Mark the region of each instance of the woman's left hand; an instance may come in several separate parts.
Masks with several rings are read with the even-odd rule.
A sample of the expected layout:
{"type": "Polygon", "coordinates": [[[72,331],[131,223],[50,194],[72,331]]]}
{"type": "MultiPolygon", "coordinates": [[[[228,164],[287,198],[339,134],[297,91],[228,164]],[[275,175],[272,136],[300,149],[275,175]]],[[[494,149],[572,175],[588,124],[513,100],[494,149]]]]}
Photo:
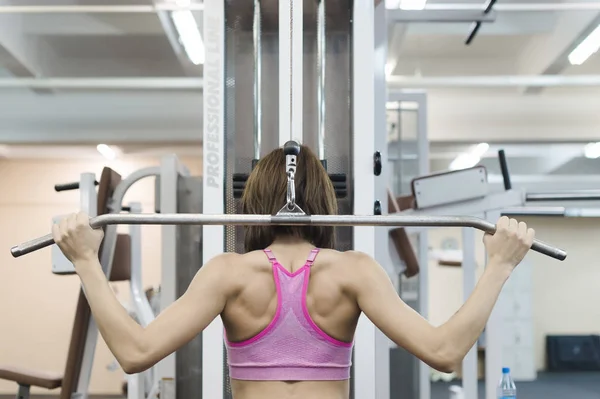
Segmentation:
{"type": "Polygon", "coordinates": [[[62,219],[58,224],[54,224],[52,228],[52,233],[54,240],[66,257],[73,263],[84,260],[97,259],[99,250],[104,234],[102,229],[92,229],[89,223],[89,216],[82,212],[76,214],[72,214],[62,219]]]}

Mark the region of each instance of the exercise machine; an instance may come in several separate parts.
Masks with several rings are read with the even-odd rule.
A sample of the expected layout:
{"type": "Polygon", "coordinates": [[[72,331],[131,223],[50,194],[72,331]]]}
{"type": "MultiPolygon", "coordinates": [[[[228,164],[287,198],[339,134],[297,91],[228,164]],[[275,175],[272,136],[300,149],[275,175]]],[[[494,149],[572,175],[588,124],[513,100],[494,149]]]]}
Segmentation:
{"type": "MultiPolygon", "coordinates": [[[[94,173],[81,173],[79,182],[55,185],[55,191],[80,190],[80,209],[93,217],[99,215],[116,215],[126,211],[133,215],[141,212],[141,205],[135,202],[124,207],[123,200],[130,187],[140,180],[150,177],[156,179],[155,204],[156,212],[201,212],[201,180],[189,176],[189,170],[172,154],[163,158],[160,166],[142,169],[133,173],[125,179],[109,168],[104,168],[99,183],[94,173]]],[[[87,399],[98,333],[82,289],[79,296],[66,367],[63,375],[43,373],[33,370],[0,369],[0,378],[12,380],[19,384],[19,399],[28,399],[30,386],[38,386],[50,389],[61,388],[61,399],[87,399]]],[[[141,273],[141,231],[139,225],[130,225],[128,235],[117,234],[116,226],[107,226],[100,252],[100,262],[106,275],[110,277],[109,281],[129,281],[134,318],[144,327],[154,319],[154,312],[142,288],[141,273]]],[[[163,234],[162,268],[161,297],[164,302],[164,296],[175,298],[181,295],[199,268],[201,249],[201,230],[196,226],[165,226],[163,234]]],[[[159,380],[157,370],[161,364],[143,373],[126,376],[128,399],[145,399],[156,398],[162,385],[164,392],[177,386],[185,393],[200,379],[198,373],[201,357],[200,338],[178,351],[179,356],[188,363],[178,365],[179,380],[159,380]],[[190,369],[186,366],[194,361],[199,365],[190,369]]],[[[58,275],[71,275],[75,273],[73,265],[64,256],[57,246],[52,246],[52,272],[58,275]]],[[[63,216],[56,216],[53,222],[58,222],[63,216]]]]}
{"type": "MultiPolygon", "coordinates": [[[[453,215],[470,216],[493,222],[503,215],[514,217],[531,216],[594,216],[598,213],[585,208],[541,207],[537,205],[541,202],[572,201],[600,201],[600,192],[590,190],[547,193],[532,193],[513,188],[504,151],[499,151],[499,160],[503,175],[504,191],[493,192],[488,181],[486,168],[480,166],[456,171],[437,173],[414,178],[411,183],[412,195],[392,199],[411,204],[397,215],[453,215]]],[[[474,399],[478,397],[477,383],[478,379],[477,350],[485,350],[485,373],[486,399],[495,399],[496,385],[500,377],[502,367],[510,367],[513,377],[519,381],[531,381],[536,379],[537,373],[534,362],[533,331],[533,321],[531,311],[531,266],[526,257],[513,274],[501,294],[481,338],[464,359],[462,367],[462,386],[465,399],[474,399]]],[[[470,295],[476,284],[475,238],[472,229],[462,228],[462,249],[460,258],[449,262],[462,267],[463,277],[463,296],[465,300],[470,295]]],[[[397,385],[397,391],[392,390],[393,397],[399,396],[429,398],[429,368],[421,363],[418,367],[426,369],[424,373],[415,373],[425,380],[413,379],[415,374],[404,375],[397,385]]],[[[427,264],[432,254],[428,251],[420,255],[419,263],[427,264]]],[[[428,296],[427,284],[423,284],[418,291],[419,299],[428,296]]],[[[423,234],[424,228],[408,228],[411,234],[423,234]]]]}
{"type": "MultiPolygon", "coordinates": [[[[203,145],[202,214],[184,214],[173,197],[180,181],[189,177],[176,161],[169,163],[169,179],[161,181],[160,193],[170,193],[161,198],[161,213],[153,215],[115,214],[98,216],[90,221],[94,227],[146,223],[163,225],[163,256],[161,310],[178,298],[179,260],[197,266],[226,251],[241,251],[243,239],[243,224],[329,224],[338,226],[338,250],[354,249],[367,253],[383,264],[387,257],[387,232],[374,226],[469,226],[493,232],[493,224],[478,219],[434,216],[354,216],[374,214],[376,209],[387,209],[387,170],[376,167],[377,148],[386,144],[374,131],[385,131],[385,29],[385,3],[364,0],[319,2],[282,0],[277,3],[207,0],[204,4],[204,35],[206,43],[206,61],[204,67],[204,126],[203,145]],[[316,150],[337,187],[340,215],[238,215],[236,196],[245,178],[261,155],[296,139],[316,150]],[[177,229],[202,227],[201,251],[187,243],[187,256],[178,250],[177,229]],[[245,126],[254,126],[253,135],[244,134],[245,126]],[[190,263],[190,257],[201,255],[201,261],[190,263]],[[280,78],[268,80],[261,79],[262,74],[280,78]]],[[[217,318],[202,333],[196,345],[202,361],[191,359],[179,351],[160,362],[155,371],[162,399],[198,397],[220,399],[231,398],[221,319],[217,318]],[[181,385],[185,380],[194,382],[192,395],[181,385]],[[190,379],[182,374],[182,370],[191,371],[190,379]]],[[[356,330],[351,385],[351,398],[389,399],[390,395],[389,341],[363,316],[356,330]]],[[[13,248],[13,255],[21,255],[51,243],[51,236],[13,248]]],[[[535,248],[563,260],[566,253],[538,241],[535,248]]],[[[382,146],[378,157],[386,158],[382,146]]],[[[200,233],[192,229],[190,236],[200,233]]]]}
{"type": "MultiPolygon", "coordinates": [[[[289,141],[285,147],[286,156],[288,160],[285,170],[288,174],[288,195],[287,200],[280,212],[275,215],[215,215],[178,213],[162,214],[105,214],[90,219],[90,225],[95,228],[105,227],[108,232],[118,224],[156,224],[168,226],[209,226],[226,225],[230,226],[241,225],[322,225],[345,226],[416,226],[427,227],[436,226],[473,227],[493,234],[495,228],[493,224],[473,217],[437,216],[381,216],[307,215],[298,208],[294,201],[293,193],[295,158],[301,148],[296,143],[289,141]]],[[[11,248],[12,256],[20,256],[53,244],[52,235],[48,235],[11,248]]],[[[566,257],[566,252],[535,240],[531,249],[563,261],[566,257]]],[[[173,384],[174,379],[159,377],[159,389],[162,398],[163,393],[168,396],[183,391],[173,384]]],[[[194,387],[198,386],[200,379],[194,378],[194,387]]],[[[107,273],[111,272],[109,263],[107,273]]],[[[186,363],[190,362],[189,358],[185,358],[186,363]]],[[[208,348],[204,347],[202,353],[208,348]]]]}

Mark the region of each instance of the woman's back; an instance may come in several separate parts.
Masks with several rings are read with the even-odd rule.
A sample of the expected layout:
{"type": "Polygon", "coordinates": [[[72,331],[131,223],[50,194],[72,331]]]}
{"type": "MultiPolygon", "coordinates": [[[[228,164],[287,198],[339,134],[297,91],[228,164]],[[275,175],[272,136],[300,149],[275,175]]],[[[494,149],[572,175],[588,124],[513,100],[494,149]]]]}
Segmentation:
{"type": "Polygon", "coordinates": [[[236,399],[296,397],[309,398],[348,398],[348,380],[353,336],[360,313],[359,307],[347,288],[352,284],[348,273],[344,273],[344,266],[352,256],[332,250],[319,250],[302,241],[274,243],[265,251],[254,251],[240,256],[230,275],[236,286],[235,294],[229,299],[221,316],[226,330],[229,359],[232,374],[231,383],[236,399]]]}

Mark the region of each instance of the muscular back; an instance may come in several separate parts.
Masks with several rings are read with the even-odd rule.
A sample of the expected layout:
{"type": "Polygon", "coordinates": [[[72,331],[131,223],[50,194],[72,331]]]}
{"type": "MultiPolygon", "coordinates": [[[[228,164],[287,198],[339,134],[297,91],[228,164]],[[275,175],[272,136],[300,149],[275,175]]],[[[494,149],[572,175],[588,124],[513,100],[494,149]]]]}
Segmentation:
{"type": "MultiPolygon", "coordinates": [[[[231,268],[232,276],[236,283],[235,295],[229,298],[221,316],[230,341],[235,342],[247,340],[261,332],[272,320],[275,314],[277,305],[277,296],[272,266],[264,252],[255,251],[244,255],[239,255],[239,262],[231,268]]],[[[360,310],[349,288],[353,283],[351,277],[344,268],[352,258],[349,254],[331,250],[321,250],[311,269],[306,301],[310,316],[318,327],[335,339],[346,342],[352,341],[360,310]]],[[[298,245],[272,246],[271,250],[281,265],[292,274],[303,267],[312,247],[303,243],[298,245]]]]}
{"type": "MultiPolygon", "coordinates": [[[[227,332],[228,340],[234,342],[244,341],[254,337],[266,328],[275,317],[277,306],[277,293],[273,273],[273,266],[263,251],[256,251],[243,255],[239,255],[235,266],[231,267],[231,277],[235,282],[234,294],[230,296],[221,315],[227,332]]],[[[306,297],[307,309],[314,323],[324,332],[339,341],[352,342],[360,311],[354,296],[348,288],[352,283],[347,272],[343,270],[351,256],[332,250],[322,250],[311,267],[306,297]]],[[[298,382],[250,381],[232,380],[231,383],[236,399],[269,398],[348,398],[348,381],[306,381],[298,382]]],[[[270,248],[280,265],[290,273],[294,273],[305,265],[308,256],[313,247],[304,243],[281,246],[274,245],[270,248]]]]}

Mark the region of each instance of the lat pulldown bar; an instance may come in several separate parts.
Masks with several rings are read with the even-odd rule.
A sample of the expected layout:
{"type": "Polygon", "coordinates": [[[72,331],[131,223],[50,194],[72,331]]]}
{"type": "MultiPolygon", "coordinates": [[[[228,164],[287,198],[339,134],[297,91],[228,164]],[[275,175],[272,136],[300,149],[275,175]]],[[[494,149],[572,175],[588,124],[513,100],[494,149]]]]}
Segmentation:
{"type": "MultiPolygon", "coordinates": [[[[437,216],[396,216],[392,215],[376,216],[367,215],[363,216],[353,215],[306,215],[300,214],[272,215],[215,215],[193,214],[107,214],[96,217],[90,219],[90,226],[94,228],[119,224],[182,225],[299,225],[342,226],[381,226],[408,227],[412,226],[423,227],[471,227],[491,234],[495,233],[495,225],[482,219],[471,217],[437,216]]],[[[11,248],[11,253],[15,258],[46,247],[54,243],[52,235],[48,235],[29,241],[11,248]]],[[[535,239],[532,250],[562,261],[568,255],[565,251],[535,239]]]]}
{"type": "MultiPolygon", "coordinates": [[[[123,224],[182,225],[309,225],[334,226],[383,226],[406,227],[412,226],[427,227],[472,227],[491,234],[495,233],[495,225],[484,220],[472,217],[436,216],[392,216],[322,215],[307,215],[295,202],[295,175],[297,164],[297,159],[300,152],[300,145],[294,141],[288,141],[284,146],[284,153],[286,158],[285,171],[288,179],[287,186],[286,203],[276,215],[215,215],[193,214],[132,214],[128,215],[120,214],[107,214],[96,217],[90,219],[90,227],[97,228],[108,225],[123,224]]],[[[11,248],[11,253],[15,258],[48,246],[54,243],[52,234],[44,236],[11,248]]],[[[536,239],[532,246],[533,250],[562,261],[568,256],[565,251],[549,245],[536,239]]]]}

